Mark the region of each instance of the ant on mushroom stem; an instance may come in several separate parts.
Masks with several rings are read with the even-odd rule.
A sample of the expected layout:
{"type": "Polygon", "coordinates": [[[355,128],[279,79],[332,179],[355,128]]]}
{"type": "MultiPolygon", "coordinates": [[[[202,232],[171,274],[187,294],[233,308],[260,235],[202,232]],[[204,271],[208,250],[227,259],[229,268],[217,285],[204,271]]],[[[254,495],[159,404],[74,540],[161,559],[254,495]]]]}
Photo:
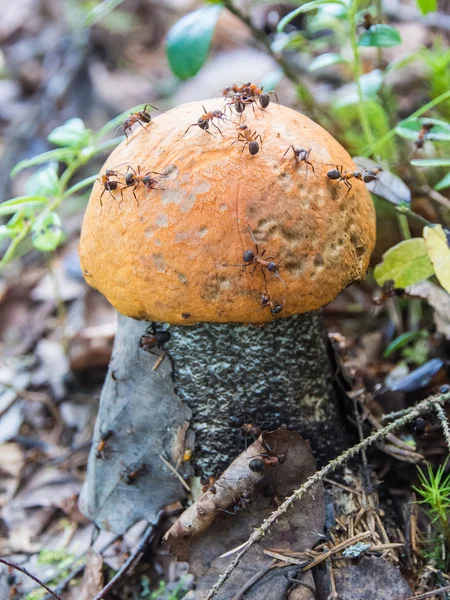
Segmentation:
{"type": "Polygon", "coordinates": [[[147,190],[151,190],[155,189],[159,190],[163,190],[164,188],[155,187],[156,184],[158,184],[158,179],[150,176],[154,174],[158,175],[164,178],[165,174],[153,171],[150,171],[142,175],[140,166],[137,167],[137,171],[130,166],[128,166],[127,172],[125,176],[125,187],[132,187],[132,192],[138,206],[139,204],[135,191],[136,187],[142,184],[147,190]]]}
{"type": "Polygon", "coordinates": [[[104,451],[105,451],[107,442],[113,434],[113,430],[108,430],[104,433],[100,435],[100,441],[97,446],[96,451],[96,458],[99,459],[103,459],[105,458],[104,451]]]}
{"type": "Polygon", "coordinates": [[[261,135],[256,133],[256,131],[251,131],[247,125],[243,124],[238,127],[239,132],[237,138],[230,146],[234,145],[237,142],[245,142],[240,153],[240,158],[243,152],[248,144],[249,152],[252,156],[258,153],[260,148],[259,144],[257,140],[259,139],[262,147],[262,139],[261,135]]]}
{"type": "Polygon", "coordinates": [[[147,131],[143,123],[148,124],[152,122],[152,118],[150,114],[147,110],[148,105],[155,110],[159,110],[154,106],[150,104],[146,104],[143,110],[132,113],[124,120],[123,125],[123,131],[128,143],[128,138],[127,131],[131,132],[133,127],[137,122],[143,129],[147,131]]]}
{"type": "Polygon", "coordinates": [[[306,166],[305,181],[308,174],[308,166],[311,166],[314,176],[315,172],[314,167],[312,163],[309,159],[311,152],[312,148],[310,146],[307,150],[303,148],[296,148],[291,144],[287,149],[283,155],[284,158],[291,148],[293,152],[293,157],[295,161],[299,164],[304,161],[306,166]]]}
{"type": "Polygon", "coordinates": [[[215,119],[222,121],[226,120],[230,121],[222,111],[218,109],[209,112],[208,113],[203,105],[204,114],[198,119],[197,123],[191,124],[184,133],[182,137],[184,137],[192,126],[197,126],[204,131],[214,137],[212,133],[208,131],[210,123],[218,130],[222,137],[224,137],[220,129],[212,120],[215,119]]]}

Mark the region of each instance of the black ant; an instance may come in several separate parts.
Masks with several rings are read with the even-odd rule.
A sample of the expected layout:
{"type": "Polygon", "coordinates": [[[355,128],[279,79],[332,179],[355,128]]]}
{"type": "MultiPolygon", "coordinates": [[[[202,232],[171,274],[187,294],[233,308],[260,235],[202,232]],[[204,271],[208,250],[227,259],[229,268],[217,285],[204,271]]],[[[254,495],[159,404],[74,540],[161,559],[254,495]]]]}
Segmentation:
{"type": "Polygon", "coordinates": [[[245,104],[258,101],[261,108],[263,109],[267,108],[270,102],[270,93],[274,93],[278,103],[278,98],[275,92],[264,92],[262,87],[261,89],[254,84],[249,82],[241,85],[235,84],[223,90],[222,94],[228,98],[232,98],[234,101],[233,103],[239,102],[241,104],[242,112],[245,108],[245,104]]]}
{"type": "Polygon", "coordinates": [[[155,189],[159,190],[163,190],[164,188],[155,187],[158,183],[158,179],[151,176],[153,174],[155,174],[164,177],[165,175],[161,173],[153,171],[149,171],[143,175],[141,172],[140,166],[137,167],[137,172],[129,165],[127,172],[125,176],[125,187],[132,187],[132,192],[136,201],[139,207],[139,203],[135,193],[135,188],[142,184],[147,190],[151,190],[155,189]]]}
{"type": "Polygon", "coordinates": [[[146,351],[150,351],[152,349],[156,346],[159,350],[165,351],[164,344],[170,341],[171,337],[170,332],[165,330],[157,329],[153,322],[146,330],[145,334],[140,337],[139,343],[139,347],[146,351]]]}
{"type": "Polygon", "coordinates": [[[217,109],[209,112],[208,113],[203,105],[204,114],[198,119],[197,123],[190,125],[185,132],[182,137],[184,137],[192,126],[197,126],[204,131],[214,137],[212,133],[208,131],[210,123],[218,130],[222,137],[224,137],[220,129],[213,121],[214,118],[220,121],[229,120],[226,116],[222,111],[217,109]]]}
{"type": "Polygon", "coordinates": [[[308,166],[311,166],[314,175],[315,173],[314,167],[312,163],[309,159],[311,152],[311,147],[307,150],[303,148],[296,148],[291,144],[287,149],[283,155],[284,158],[290,149],[292,149],[293,153],[294,160],[298,163],[305,162],[306,167],[305,180],[306,180],[308,172],[308,166]]]}
{"type": "Polygon", "coordinates": [[[234,145],[236,142],[244,142],[240,155],[241,157],[243,152],[248,144],[249,152],[252,156],[259,152],[260,146],[257,140],[259,139],[262,147],[262,139],[261,135],[256,133],[256,131],[251,131],[246,124],[239,126],[238,138],[230,145],[234,145]]]}
{"type": "Polygon", "coordinates": [[[236,514],[239,510],[244,510],[248,511],[250,509],[248,508],[252,503],[252,491],[248,490],[244,490],[239,497],[238,501],[234,503],[232,510],[218,509],[228,514],[232,515],[236,514]]]}
{"type": "Polygon", "coordinates": [[[240,431],[240,442],[244,437],[244,443],[246,449],[247,447],[248,437],[251,436],[254,442],[258,436],[262,433],[261,427],[251,422],[251,418],[250,415],[230,415],[228,420],[230,427],[234,428],[238,428],[240,431]]]}
{"type": "Polygon", "coordinates": [[[367,12],[364,12],[362,16],[363,20],[358,26],[358,28],[361,27],[368,31],[370,30],[372,26],[376,24],[374,20],[373,16],[370,12],[366,11],[367,12]]]}
{"type": "Polygon", "coordinates": [[[113,434],[113,430],[108,430],[104,433],[100,435],[100,441],[97,446],[96,451],[96,458],[99,459],[104,459],[104,453],[106,446],[107,441],[110,439],[113,434]]]}
{"type": "Polygon", "coordinates": [[[276,315],[280,313],[284,307],[285,299],[282,304],[280,302],[271,300],[270,294],[267,291],[260,294],[260,303],[263,309],[269,307],[272,315],[276,315]]]}
{"type": "MultiPolygon", "coordinates": [[[[111,192],[116,191],[120,183],[121,182],[115,179],[111,179],[112,176],[117,178],[121,177],[120,173],[116,171],[111,169],[107,169],[103,175],[99,175],[101,177],[96,180],[103,186],[103,190],[100,199],[101,211],[102,209],[102,198],[105,192],[108,191],[112,198],[116,201],[119,206],[120,204],[111,192]]],[[[121,197],[122,195],[122,189],[121,191],[121,197]]]]}
{"type": "MultiPolygon", "coordinates": [[[[362,172],[358,171],[353,171],[343,170],[343,165],[338,165],[333,169],[329,170],[327,173],[327,177],[331,180],[337,180],[338,183],[342,181],[348,188],[347,195],[353,187],[349,180],[353,178],[363,181],[369,169],[364,169],[362,172]]],[[[370,174],[371,180],[377,177],[372,174],[370,174]]]]}
{"type": "Polygon", "coordinates": [[[252,274],[254,273],[258,266],[259,266],[266,282],[265,269],[275,274],[283,283],[286,289],[286,282],[280,277],[278,266],[284,258],[276,263],[272,260],[275,256],[267,256],[264,249],[260,254],[258,245],[250,226],[248,227],[254,243],[256,252],[247,249],[243,254],[243,259],[244,263],[240,265],[230,265],[232,266],[249,267],[253,265],[254,267],[252,274]]]}
{"type": "Polygon", "coordinates": [[[146,130],[143,123],[147,124],[153,122],[150,114],[147,110],[148,105],[155,110],[159,110],[154,106],[150,104],[146,104],[143,110],[132,113],[124,120],[123,125],[123,131],[128,142],[127,131],[131,132],[133,126],[138,122],[144,130],[146,130]]]}
{"type": "Polygon", "coordinates": [[[147,464],[143,464],[133,469],[128,469],[122,474],[125,478],[125,483],[128,485],[135,483],[136,479],[140,477],[143,474],[148,471],[148,466],[147,464]]]}
{"type": "Polygon", "coordinates": [[[424,145],[426,139],[427,133],[429,133],[434,126],[434,124],[432,123],[424,123],[419,131],[417,140],[415,142],[415,148],[417,149],[421,149],[425,146],[424,145]]]}

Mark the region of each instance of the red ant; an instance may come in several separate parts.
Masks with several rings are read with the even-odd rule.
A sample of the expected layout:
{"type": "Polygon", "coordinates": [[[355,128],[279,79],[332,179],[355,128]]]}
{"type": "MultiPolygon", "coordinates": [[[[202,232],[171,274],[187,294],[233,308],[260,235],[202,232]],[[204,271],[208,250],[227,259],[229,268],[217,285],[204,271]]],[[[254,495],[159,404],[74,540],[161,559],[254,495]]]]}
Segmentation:
{"type": "Polygon", "coordinates": [[[381,291],[381,295],[373,299],[373,303],[377,306],[381,306],[386,300],[395,296],[402,296],[404,293],[404,289],[398,288],[396,290],[394,280],[390,279],[385,281],[382,286],[381,291]]]}
{"type": "Polygon", "coordinates": [[[140,185],[144,185],[147,190],[157,189],[158,190],[163,190],[164,188],[155,187],[156,184],[158,184],[158,179],[150,176],[154,174],[164,177],[165,175],[161,173],[153,171],[149,171],[142,176],[140,166],[137,167],[137,172],[129,165],[127,172],[125,176],[125,187],[132,187],[132,192],[136,201],[139,207],[139,203],[135,193],[135,189],[140,185]]]}
{"type": "Polygon", "coordinates": [[[252,103],[258,101],[261,108],[263,109],[267,108],[270,102],[270,93],[274,93],[278,103],[278,98],[275,92],[263,92],[263,88],[259,88],[254,84],[249,82],[241,85],[235,84],[224,89],[222,93],[225,97],[232,99],[232,104],[234,104],[238,112],[243,112],[246,104],[252,103]]]}
{"type": "Polygon", "coordinates": [[[243,259],[244,263],[239,265],[230,265],[233,266],[237,266],[245,268],[254,265],[253,274],[259,265],[265,280],[267,282],[265,271],[265,269],[275,274],[283,283],[286,289],[286,282],[280,277],[278,266],[284,258],[276,263],[272,260],[276,257],[272,256],[267,256],[264,249],[260,254],[258,245],[250,226],[248,227],[254,243],[256,252],[250,250],[246,250],[243,255],[243,259]]]}
{"type": "Polygon", "coordinates": [[[204,131],[214,137],[212,133],[208,131],[210,123],[218,130],[222,137],[224,137],[220,129],[212,120],[215,119],[222,121],[226,120],[230,121],[222,111],[217,109],[209,112],[208,113],[203,105],[204,114],[198,119],[197,123],[190,125],[185,132],[182,137],[184,137],[192,126],[197,126],[204,131]]]}
{"type": "Polygon", "coordinates": [[[424,123],[419,131],[417,140],[415,141],[415,145],[416,149],[421,149],[425,146],[424,145],[426,139],[426,136],[434,126],[434,124],[432,123],[424,123]]]}
{"type": "MultiPolygon", "coordinates": [[[[104,188],[100,197],[100,201],[101,209],[102,211],[102,198],[105,192],[108,191],[112,198],[116,201],[119,206],[120,204],[111,192],[118,188],[120,182],[110,178],[113,177],[121,177],[120,173],[116,171],[111,169],[107,169],[104,174],[100,176],[97,180],[104,188]]],[[[122,196],[122,189],[121,194],[122,196]]]]}
{"type": "Polygon", "coordinates": [[[376,24],[374,20],[373,15],[369,12],[367,11],[362,14],[363,22],[359,24],[358,23],[358,28],[361,27],[368,31],[370,30],[372,26],[376,24]]]}
{"type": "Polygon", "coordinates": [[[263,310],[268,306],[272,315],[276,315],[280,313],[284,307],[285,299],[282,304],[277,301],[272,301],[270,295],[267,291],[260,294],[260,302],[263,310]]]}
{"type": "Polygon", "coordinates": [[[241,157],[243,152],[247,145],[249,149],[249,154],[254,155],[258,153],[260,148],[259,144],[257,140],[259,139],[262,147],[262,137],[254,131],[252,132],[246,124],[239,126],[239,130],[238,137],[231,145],[233,145],[237,142],[244,142],[240,155],[241,157]]]}
{"type": "Polygon", "coordinates": [[[128,486],[129,485],[133,484],[137,478],[143,474],[148,471],[148,465],[144,464],[143,464],[132,470],[128,469],[122,474],[125,478],[125,482],[128,486]]]}
{"type": "Polygon", "coordinates": [[[146,330],[145,334],[140,337],[139,343],[139,347],[146,351],[149,351],[156,346],[159,349],[164,351],[164,344],[168,342],[171,338],[169,331],[163,330],[158,330],[153,322],[146,330]]]}
{"type": "Polygon", "coordinates": [[[124,120],[123,125],[123,131],[128,142],[127,130],[131,132],[133,126],[138,122],[145,131],[146,129],[142,123],[147,124],[153,122],[150,114],[147,110],[148,105],[155,110],[159,110],[154,106],[150,104],[146,104],[143,110],[132,113],[124,120]]]}
{"type": "Polygon", "coordinates": [[[284,158],[290,149],[292,149],[293,153],[294,160],[298,163],[305,162],[306,167],[305,180],[306,180],[308,172],[308,166],[311,166],[314,175],[315,173],[314,166],[309,160],[310,155],[311,151],[311,147],[307,150],[303,148],[296,148],[291,144],[287,149],[283,155],[284,158]]]}
{"type": "Polygon", "coordinates": [[[331,180],[337,180],[338,183],[342,181],[348,188],[347,195],[352,188],[352,185],[349,180],[353,178],[363,181],[365,181],[365,177],[370,177],[370,181],[377,178],[372,172],[368,176],[369,169],[365,169],[361,172],[357,171],[353,171],[343,170],[343,165],[337,165],[334,169],[329,170],[327,173],[327,177],[331,180]]]}
{"type": "Polygon", "coordinates": [[[108,441],[113,434],[113,430],[109,430],[102,434],[101,433],[100,441],[97,446],[96,451],[96,458],[100,459],[104,459],[104,453],[106,446],[107,441],[108,441]]]}

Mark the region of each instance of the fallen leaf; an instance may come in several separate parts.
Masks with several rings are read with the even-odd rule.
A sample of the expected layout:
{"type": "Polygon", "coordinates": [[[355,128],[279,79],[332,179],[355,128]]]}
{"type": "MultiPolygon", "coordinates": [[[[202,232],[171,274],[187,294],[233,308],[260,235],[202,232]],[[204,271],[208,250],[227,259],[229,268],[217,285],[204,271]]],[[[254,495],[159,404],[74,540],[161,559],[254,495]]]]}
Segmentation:
{"type": "Polygon", "coordinates": [[[450,340],[450,294],[435,284],[429,281],[422,281],[422,282],[412,285],[406,288],[406,293],[411,296],[421,298],[427,301],[430,306],[434,309],[434,314],[433,316],[437,331],[444,335],[448,339],[450,340]]]}
{"type": "Polygon", "coordinates": [[[426,226],[423,231],[423,235],[427,251],[434,268],[436,276],[444,289],[450,293],[450,252],[449,241],[447,236],[447,232],[443,229],[442,225],[436,225],[431,227],[426,226]]]}

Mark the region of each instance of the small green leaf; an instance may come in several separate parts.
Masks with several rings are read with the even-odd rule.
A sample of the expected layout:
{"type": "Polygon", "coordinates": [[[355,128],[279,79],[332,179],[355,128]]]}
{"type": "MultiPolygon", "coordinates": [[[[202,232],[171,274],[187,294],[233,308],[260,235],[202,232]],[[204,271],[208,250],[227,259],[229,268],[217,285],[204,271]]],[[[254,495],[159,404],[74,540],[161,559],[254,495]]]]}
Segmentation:
{"type": "Polygon", "coordinates": [[[309,71],[314,71],[322,68],[331,66],[337,64],[344,63],[348,62],[339,54],[337,53],[325,53],[320,55],[313,59],[308,68],[309,71]]]}
{"type": "Polygon", "coordinates": [[[450,173],[449,171],[434,187],[435,190],[440,191],[446,189],[450,186],[450,173]]]}
{"type": "Polygon", "coordinates": [[[73,148],[79,148],[89,144],[90,134],[90,130],[86,129],[83,121],[77,117],[69,120],[63,125],[56,128],[48,135],[48,141],[57,146],[73,148]]]}
{"type": "Polygon", "coordinates": [[[173,26],[167,34],[166,45],[166,50],[170,66],[174,74],[180,79],[184,80],[195,76],[207,59],[218,18],[223,7],[219,5],[211,5],[196,10],[186,15],[173,26]]]}
{"type": "Polygon", "coordinates": [[[422,338],[427,336],[427,330],[419,330],[417,331],[409,331],[404,333],[400,335],[391,342],[387,347],[383,354],[384,359],[390,356],[395,352],[399,350],[411,342],[422,338]]]}
{"type": "Polygon", "coordinates": [[[417,4],[421,11],[423,15],[424,15],[430,12],[435,12],[437,9],[437,0],[417,0],[417,4]]]}
{"type": "Polygon", "coordinates": [[[427,118],[409,118],[398,123],[395,129],[398,136],[411,140],[418,140],[418,135],[423,125],[430,125],[434,126],[425,134],[425,139],[433,141],[450,141],[450,124],[437,119],[427,118]]]}
{"type": "Polygon", "coordinates": [[[77,154],[76,150],[68,148],[61,148],[46,152],[29,159],[24,160],[15,165],[11,172],[10,177],[13,178],[17,176],[20,172],[26,168],[52,161],[59,161],[67,164],[73,160],[77,154]]]}
{"type": "Polygon", "coordinates": [[[450,167],[450,158],[446,158],[444,159],[415,159],[411,161],[412,165],[420,167],[450,167]]]}
{"type": "Polygon", "coordinates": [[[38,217],[32,227],[32,242],[35,248],[44,252],[49,252],[54,250],[59,244],[62,238],[61,222],[59,216],[53,212],[46,212],[38,217]]]}
{"type": "Polygon", "coordinates": [[[277,32],[282,32],[287,25],[300,14],[313,10],[319,7],[324,5],[337,4],[342,6],[346,8],[345,2],[338,0],[314,0],[306,3],[287,14],[284,18],[279,21],[277,28],[277,32]]]}
{"type": "Polygon", "coordinates": [[[31,175],[26,184],[26,190],[29,195],[55,196],[60,194],[60,187],[58,175],[54,164],[51,164],[39,170],[31,175]]]}
{"type": "Polygon", "coordinates": [[[94,175],[87,178],[86,178],[75,184],[64,193],[64,197],[66,197],[70,196],[79,191],[91,185],[96,181],[98,176],[94,175]]]}
{"type": "Polygon", "coordinates": [[[393,280],[396,288],[403,288],[428,278],[434,273],[434,269],[428,256],[423,238],[415,238],[403,241],[391,248],[384,254],[382,262],[375,267],[374,274],[377,282],[381,287],[387,280],[393,280]]]}
{"type": "Polygon", "coordinates": [[[4,202],[0,204],[0,215],[14,214],[20,209],[26,206],[30,207],[42,204],[48,204],[48,198],[41,196],[31,196],[26,196],[18,197],[4,202]]]}
{"type": "Polygon", "coordinates": [[[369,47],[392,47],[401,44],[401,39],[400,32],[394,27],[383,24],[376,24],[371,26],[369,30],[363,32],[359,37],[358,42],[358,46],[369,47]]]}

